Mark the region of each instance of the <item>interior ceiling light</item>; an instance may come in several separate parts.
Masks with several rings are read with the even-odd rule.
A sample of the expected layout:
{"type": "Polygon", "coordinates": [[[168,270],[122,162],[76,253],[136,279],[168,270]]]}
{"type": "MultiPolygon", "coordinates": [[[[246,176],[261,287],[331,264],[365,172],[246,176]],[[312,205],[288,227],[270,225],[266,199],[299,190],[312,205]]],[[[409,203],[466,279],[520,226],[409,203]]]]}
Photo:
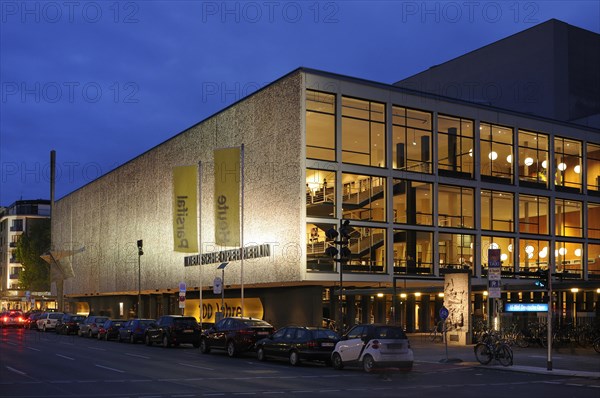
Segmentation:
{"type": "Polygon", "coordinates": [[[501,261],[506,261],[508,259],[508,255],[506,253],[502,253],[501,256],[501,261]]]}
{"type": "Polygon", "coordinates": [[[547,167],[547,162],[548,161],[544,160],[541,165],[542,165],[542,166],[545,170],[547,167]]]}
{"type": "Polygon", "coordinates": [[[529,254],[534,252],[534,247],[531,245],[527,245],[525,248],[525,252],[529,254]]]}
{"type": "Polygon", "coordinates": [[[574,168],[574,172],[578,174],[581,172],[581,167],[580,165],[576,165],[574,168]]]}
{"type": "Polygon", "coordinates": [[[493,161],[497,159],[498,157],[498,156],[497,152],[493,151],[492,151],[488,154],[488,158],[492,160],[493,161]]]}
{"type": "Polygon", "coordinates": [[[526,159],[525,157],[524,163],[526,166],[530,166],[532,165],[534,161],[533,162],[533,158],[529,157],[527,157],[526,159]]]}
{"type": "Polygon", "coordinates": [[[563,256],[567,253],[567,249],[563,247],[560,247],[558,251],[561,256],[563,256]]]}
{"type": "Polygon", "coordinates": [[[508,163],[512,163],[512,154],[509,154],[506,159],[508,163]]]}
{"type": "Polygon", "coordinates": [[[559,166],[557,166],[560,171],[562,171],[566,170],[567,166],[565,163],[562,162],[557,165],[559,166]]]}
{"type": "Polygon", "coordinates": [[[576,248],[574,252],[575,256],[580,257],[581,257],[582,251],[580,248],[576,248]]]}

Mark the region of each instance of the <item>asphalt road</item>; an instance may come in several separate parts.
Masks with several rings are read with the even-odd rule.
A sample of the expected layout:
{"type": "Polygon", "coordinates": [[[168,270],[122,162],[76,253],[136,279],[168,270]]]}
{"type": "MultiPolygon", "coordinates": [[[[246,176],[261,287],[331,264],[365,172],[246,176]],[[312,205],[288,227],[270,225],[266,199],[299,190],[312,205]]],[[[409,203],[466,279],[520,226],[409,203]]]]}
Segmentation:
{"type": "Polygon", "coordinates": [[[115,398],[119,397],[146,398],[241,397],[311,397],[316,396],[339,397],[417,397],[422,398],[446,396],[475,397],[529,397],[534,396],[596,398],[600,395],[600,381],[596,379],[562,377],[514,372],[500,372],[492,368],[469,363],[458,366],[427,361],[417,361],[412,372],[367,374],[360,369],[346,369],[338,371],[320,364],[306,364],[293,368],[284,361],[258,362],[252,353],[232,359],[217,351],[205,356],[191,346],[167,348],[137,344],[107,342],[72,336],[65,336],[26,330],[0,329],[0,397],[62,397],[115,398]]]}

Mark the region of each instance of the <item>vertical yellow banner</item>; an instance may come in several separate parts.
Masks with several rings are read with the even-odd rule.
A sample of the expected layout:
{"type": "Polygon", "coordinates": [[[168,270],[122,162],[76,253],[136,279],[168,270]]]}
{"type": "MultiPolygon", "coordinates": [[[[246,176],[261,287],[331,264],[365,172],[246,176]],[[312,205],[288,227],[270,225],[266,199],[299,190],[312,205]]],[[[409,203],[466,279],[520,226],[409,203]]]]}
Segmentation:
{"type": "Polygon", "coordinates": [[[240,245],[240,207],[241,159],[239,146],[232,148],[218,149],[214,151],[214,173],[215,186],[214,193],[215,225],[215,241],[217,245],[239,247],[240,245]]]}
{"type": "Polygon", "coordinates": [[[173,227],[174,251],[189,253],[198,253],[197,209],[197,166],[183,166],[173,168],[173,227]]]}

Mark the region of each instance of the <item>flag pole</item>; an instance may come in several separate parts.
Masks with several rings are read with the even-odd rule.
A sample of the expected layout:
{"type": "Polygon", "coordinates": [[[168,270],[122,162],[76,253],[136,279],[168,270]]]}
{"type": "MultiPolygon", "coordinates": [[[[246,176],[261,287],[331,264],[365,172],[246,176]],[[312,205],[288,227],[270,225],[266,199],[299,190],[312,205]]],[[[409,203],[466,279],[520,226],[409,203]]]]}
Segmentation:
{"type": "Polygon", "coordinates": [[[201,160],[198,163],[198,193],[197,214],[198,236],[198,256],[200,260],[198,265],[199,269],[199,314],[200,328],[202,331],[203,317],[203,294],[202,287],[203,289],[202,280],[202,240],[201,236],[202,230],[201,216],[202,202],[202,169],[201,160]]]}
{"type": "Polygon", "coordinates": [[[240,232],[241,268],[241,315],[244,316],[244,156],[244,145],[242,142],[241,147],[241,225],[240,232]]]}

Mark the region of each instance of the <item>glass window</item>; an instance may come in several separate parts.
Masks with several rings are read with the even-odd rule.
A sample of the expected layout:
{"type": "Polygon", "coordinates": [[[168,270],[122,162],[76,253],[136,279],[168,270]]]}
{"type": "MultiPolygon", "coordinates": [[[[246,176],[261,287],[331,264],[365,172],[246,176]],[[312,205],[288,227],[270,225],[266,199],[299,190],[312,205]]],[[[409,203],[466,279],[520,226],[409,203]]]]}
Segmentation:
{"type": "Polygon", "coordinates": [[[556,198],[555,201],[555,232],[557,236],[582,237],[582,202],[556,198]]]}
{"type": "Polygon", "coordinates": [[[548,174],[548,135],[519,130],[518,136],[519,148],[519,181],[527,185],[543,187],[547,187],[548,174]]]}
{"type": "MultiPolygon", "coordinates": [[[[547,270],[549,262],[549,242],[545,240],[521,239],[519,245],[518,253],[519,265],[519,271],[526,272],[534,273],[540,270],[547,270]]],[[[536,277],[534,274],[532,277],[536,277]]],[[[510,250],[512,250],[511,246],[510,250]]]]}
{"type": "Polygon", "coordinates": [[[433,225],[433,215],[432,211],[433,205],[433,183],[406,180],[394,179],[393,197],[394,213],[394,222],[398,223],[416,225],[433,225]]]}
{"type": "Polygon", "coordinates": [[[514,242],[513,238],[490,236],[482,236],[481,241],[482,274],[487,276],[488,260],[488,253],[489,249],[500,249],[501,272],[508,276],[514,276],[514,270],[513,250],[514,242]]]}
{"type": "Polygon", "coordinates": [[[474,228],[474,190],[471,188],[444,185],[440,184],[438,188],[438,206],[439,210],[438,219],[438,226],[442,227],[465,228],[474,228]]]}
{"type": "Polygon", "coordinates": [[[597,145],[588,143],[586,147],[587,151],[587,166],[586,170],[587,178],[587,186],[588,190],[596,191],[600,191],[600,145],[597,145]]]}
{"type": "Polygon", "coordinates": [[[583,244],[574,242],[563,242],[557,241],[556,244],[555,254],[556,260],[556,273],[563,273],[563,278],[581,278],[583,275],[583,244]]]}
{"type": "Polygon", "coordinates": [[[352,253],[349,260],[344,267],[344,272],[348,271],[355,272],[382,273],[386,273],[385,248],[386,247],[385,240],[386,238],[385,229],[381,228],[358,227],[353,226],[350,235],[348,247],[352,253]]]}
{"type": "Polygon", "coordinates": [[[397,274],[433,274],[433,233],[424,231],[394,229],[394,272],[397,274]]]}
{"type": "Polygon", "coordinates": [[[438,115],[438,166],[440,175],[461,176],[469,178],[473,177],[474,164],[473,153],[473,121],[454,117],[438,115]]]}
{"type": "Polygon", "coordinates": [[[554,151],[555,183],[556,187],[560,187],[573,188],[581,192],[582,184],[582,146],[581,142],[558,137],[554,139],[554,151]]]}
{"type": "Polygon", "coordinates": [[[331,218],[335,217],[336,205],[335,201],[336,199],[335,191],[336,187],[336,175],[335,171],[311,169],[307,169],[306,174],[306,200],[307,216],[312,217],[324,217],[331,218]]]}
{"type": "Polygon", "coordinates": [[[346,97],[342,97],[342,161],[348,163],[379,167],[386,167],[385,160],[385,105],[380,103],[346,97]]]}
{"type": "Polygon", "coordinates": [[[470,235],[443,233],[440,233],[439,236],[438,246],[439,250],[439,262],[440,272],[442,273],[447,269],[469,269],[473,273],[473,260],[474,236],[470,235]]]}
{"type": "Polygon", "coordinates": [[[591,239],[600,239],[600,203],[593,203],[588,203],[587,212],[588,232],[587,237],[591,239]]]}
{"type": "Polygon", "coordinates": [[[519,230],[521,233],[542,234],[549,234],[549,198],[540,196],[520,195],[519,198],[519,230]]]}
{"type": "Polygon", "coordinates": [[[307,158],[331,161],[335,161],[335,95],[309,90],[307,90],[306,95],[306,154],[307,158]]]}
{"type": "Polygon", "coordinates": [[[392,106],[393,140],[393,168],[402,170],[425,173],[432,173],[431,144],[432,146],[432,118],[431,113],[397,106],[392,106]]]}
{"type": "Polygon", "coordinates": [[[480,172],[483,180],[504,180],[508,182],[512,182],[513,137],[513,129],[486,123],[480,123],[480,157],[481,163],[480,172]]]}
{"type": "Polygon", "coordinates": [[[320,224],[307,223],[306,228],[306,235],[307,249],[306,253],[307,257],[307,270],[312,271],[318,271],[335,272],[335,266],[333,258],[325,253],[325,251],[329,245],[326,241],[326,231],[332,228],[337,228],[334,224],[320,224]]]}
{"type": "Polygon", "coordinates": [[[587,263],[588,271],[588,275],[589,279],[593,279],[595,280],[600,279],[600,244],[588,244],[587,263]]]}
{"type": "Polygon", "coordinates": [[[342,176],[342,198],[343,218],[352,220],[379,221],[386,221],[385,202],[385,190],[386,178],[380,177],[344,173],[342,176]]]}
{"type": "Polygon", "coordinates": [[[481,190],[481,228],[487,230],[514,232],[514,227],[513,223],[514,217],[513,207],[514,203],[514,195],[508,192],[504,192],[487,190],[481,190]]]}

